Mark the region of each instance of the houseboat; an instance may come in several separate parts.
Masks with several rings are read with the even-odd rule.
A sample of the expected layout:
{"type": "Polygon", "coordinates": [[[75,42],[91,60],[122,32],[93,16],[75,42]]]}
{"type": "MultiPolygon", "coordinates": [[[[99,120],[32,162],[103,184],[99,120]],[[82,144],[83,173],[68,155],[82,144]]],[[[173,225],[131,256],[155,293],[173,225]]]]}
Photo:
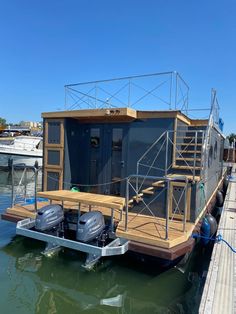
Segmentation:
{"type": "Polygon", "coordinates": [[[187,85],[178,73],[172,72],[152,75],[68,85],[66,89],[78,98],[75,103],[86,104],[89,109],[71,107],[64,111],[43,113],[44,129],[43,168],[43,191],[37,194],[48,201],[22,206],[15,205],[7,210],[1,218],[17,222],[16,233],[22,235],[47,242],[47,252],[61,246],[81,251],[88,255],[85,264],[88,268],[103,256],[124,254],[129,251],[140,255],[174,263],[192,250],[196,240],[191,235],[201,232],[201,224],[210,213],[222,188],[226,173],[223,167],[224,136],[221,129],[216,91],[212,91],[211,107],[208,119],[192,119],[188,114],[187,97],[183,90],[187,85]],[[155,94],[162,84],[158,82],[155,87],[144,85],[132,96],[130,90],[138,86],[137,80],[143,79],[169,77],[168,110],[159,110],[158,104],[164,98],[155,94]],[[102,96],[98,93],[104,90],[104,84],[123,83],[117,89],[113,88],[102,96]],[[156,108],[150,110],[148,105],[152,104],[155,97],[156,108]],[[125,103],[123,91],[128,87],[128,95],[125,103]],[[144,109],[134,109],[136,103],[141,103],[144,109]]]}

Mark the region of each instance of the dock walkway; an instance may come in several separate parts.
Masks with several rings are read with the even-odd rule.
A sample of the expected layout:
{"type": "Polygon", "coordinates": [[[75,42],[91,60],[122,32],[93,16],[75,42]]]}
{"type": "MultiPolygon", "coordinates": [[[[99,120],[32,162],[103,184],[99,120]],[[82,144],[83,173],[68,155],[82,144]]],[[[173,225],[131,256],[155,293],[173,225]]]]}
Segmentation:
{"type": "MultiPolygon", "coordinates": [[[[216,313],[236,313],[236,255],[225,243],[221,242],[215,244],[214,247],[203,293],[199,310],[199,313],[215,314],[216,313]]],[[[218,232],[233,248],[236,248],[236,166],[234,165],[232,173],[232,178],[229,183],[223,209],[219,225],[218,232]]]]}

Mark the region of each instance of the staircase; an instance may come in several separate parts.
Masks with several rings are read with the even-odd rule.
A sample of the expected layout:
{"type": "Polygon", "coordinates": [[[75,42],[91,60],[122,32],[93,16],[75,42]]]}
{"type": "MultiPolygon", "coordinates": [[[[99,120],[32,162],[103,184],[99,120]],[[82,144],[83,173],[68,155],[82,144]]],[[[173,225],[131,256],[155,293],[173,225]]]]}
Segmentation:
{"type": "Polygon", "coordinates": [[[177,174],[193,176],[194,179],[199,179],[202,165],[202,149],[206,127],[207,126],[189,126],[187,127],[183,127],[178,129],[175,135],[175,139],[174,140],[175,144],[173,150],[173,161],[172,170],[171,170],[173,174],[177,174]]]}

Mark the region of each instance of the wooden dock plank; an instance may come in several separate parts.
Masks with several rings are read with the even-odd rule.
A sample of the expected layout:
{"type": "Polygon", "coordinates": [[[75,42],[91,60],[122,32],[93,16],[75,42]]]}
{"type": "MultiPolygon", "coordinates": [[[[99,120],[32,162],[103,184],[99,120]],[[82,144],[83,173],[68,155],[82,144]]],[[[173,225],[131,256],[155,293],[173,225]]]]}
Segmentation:
{"type": "MultiPolygon", "coordinates": [[[[231,251],[227,245],[222,242],[215,244],[213,250],[210,264],[199,309],[199,313],[203,314],[207,313],[211,314],[220,313],[236,313],[236,306],[235,302],[236,296],[236,254],[231,251]]],[[[227,242],[235,248],[236,246],[236,181],[235,164],[234,166],[234,173],[235,179],[231,182],[229,184],[220,221],[218,231],[227,242]]]]}

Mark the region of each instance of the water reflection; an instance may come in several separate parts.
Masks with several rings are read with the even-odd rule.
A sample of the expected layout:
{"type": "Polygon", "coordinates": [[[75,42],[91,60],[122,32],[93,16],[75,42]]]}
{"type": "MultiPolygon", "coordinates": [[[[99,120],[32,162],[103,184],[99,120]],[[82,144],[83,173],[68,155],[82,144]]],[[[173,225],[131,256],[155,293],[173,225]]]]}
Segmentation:
{"type": "Polygon", "coordinates": [[[17,237],[2,250],[15,259],[15,265],[11,264],[10,273],[18,278],[22,278],[21,285],[17,284],[10,287],[18,301],[24,302],[28,292],[22,295],[22,284],[27,291],[31,286],[32,305],[35,313],[61,313],[66,311],[69,313],[73,311],[81,313],[187,313],[197,311],[197,305],[199,301],[202,288],[204,270],[206,265],[197,263],[197,259],[201,258],[205,259],[207,252],[198,248],[191,256],[184,273],[175,268],[162,272],[153,265],[142,265],[129,257],[106,259],[92,272],[88,272],[82,269],[84,255],[68,250],[62,251],[52,258],[46,258],[40,254],[44,247],[42,243],[19,237],[17,237]]]}
{"type": "MultiPolygon", "coordinates": [[[[202,290],[211,250],[197,247],[186,262],[164,271],[155,263],[149,264],[140,261],[128,256],[116,257],[103,259],[94,271],[86,272],[81,266],[84,262],[85,255],[75,251],[64,249],[50,259],[41,254],[45,247],[42,242],[19,236],[15,237],[15,225],[4,221],[0,221],[0,295],[1,313],[21,314],[36,313],[40,314],[65,313],[167,313],[197,313],[202,290]]],[[[10,198],[9,187],[1,185],[0,190],[0,212],[10,204],[10,198]]],[[[0,178],[0,182],[8,182],[8,176],[4,174],[5,178],[0,178]]]]}

